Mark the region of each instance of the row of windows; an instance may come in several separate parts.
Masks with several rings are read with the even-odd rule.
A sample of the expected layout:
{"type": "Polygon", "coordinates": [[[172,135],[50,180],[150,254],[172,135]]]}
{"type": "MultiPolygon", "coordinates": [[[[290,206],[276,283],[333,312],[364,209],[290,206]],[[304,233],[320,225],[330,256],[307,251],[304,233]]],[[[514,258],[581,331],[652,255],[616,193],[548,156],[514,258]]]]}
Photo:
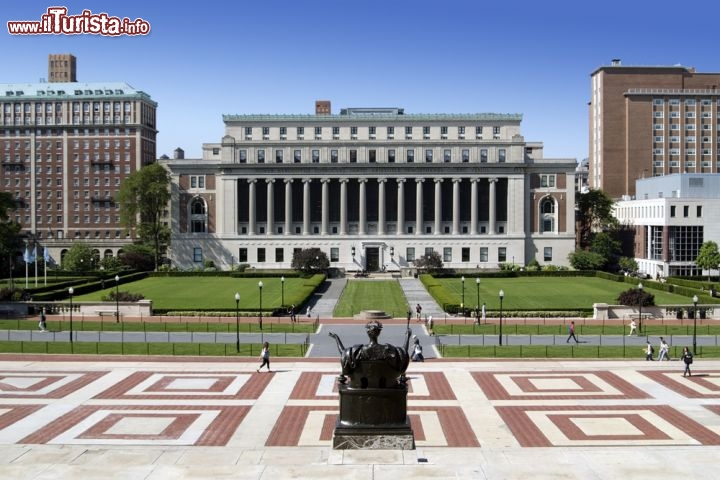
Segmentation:
{"type": "MultiPolygon", "coordinates": [[[[461,150],[459,160],[464,163],[471,162],[471,152],[477,154],[475,161],[486,164],[490,159],[490,152],[496,152],[496,158],[491,159],[503,164],[507,158],[507,152],[505,148],[500,148],[495,151],[486,148],[474,149],[466,148],[461,150]]],[[[428,163],[439,161],[449,163],[458,160],[453,155],[453,149],[443,149],[439,152],[434,149],[417,149],[418,153],[424,156],[424,161],[428,163]],[[436,157],[436,153],[441,154],[436,157]]],[[[377,149],[368,149],[365,158],[360,158],[358,149],[348,149],[347,156],[342,162],[353,163],[375,163],[380,161],[377,149]]],[[[328,160],[321,157],[322,149],[310,149],[310,163],[320,163],[328,160]]],[[[416,149],[407,147],[404,151],[404,161],[408,163],[416,162],[416,149]]],[[[397,159],[397,149],[386,149],[384,160],[388,163],[395,163],[397,159]]],[[[285,149],[274,149],[274,163],[285,163],[285,149]]],[[[340,163],[340,149],[329,149],[329,163],[340,163]]],[[[292,163],[303,163],[303,150],[295,148],[292,152],[292,163]]],[[[255,151],[257,164],[266,163],[266,149],[258,149],[255,151]]],[[[248,163],[248,150],[240,149],[237,154],[239,163],[248,163]]],[[[219,149],[215,149],[213,153],[219,154],[219,149]]]]}
{"type": "MultiPolygon", "coordinates": [[[[132,110],[132,102],[81,102],[72,102],[72,112],[80,112],[82,106],[82,111],[86,113],[91,111],[96,112],[122,112],[120,111],[129,112],[132,110]]],[[[35,113],[42,113],[43,111],[47,113],[62,113],[63,109],[63,102],[34,102],[34,108],[35,113]]],[[[31,113],[33,110],[33,104],[28,102],[22,103],[3,103],[3,111],[5,114],[16,113],[31,113]]]]}
{"type": "MultiPolygon", "coordinates": [[[[507,247],[498,247],[496,251],[496,262],[507,262],[507,247]]],[[[274,249],[274,262],[281,263],[285,261],[285,248],[279,247],[274,249]]],[[[263,263],[267,261],[267,257],[266,248],[259,246],[256,250],[256,258],[258,263],[263,263]]],[[[486,263],[490,261],[488,247],[480,247],[479,252],[479,263],[486,263]]],[[[202,247],[194,247],[193,252],[193,261],[196,263],[204,263],[202,247]]],[[[329,256],[330,262],[340,262],[340,251],[339,247],[331,247],[329,256]]],[[[405,253],[405,258],[407,262],[412,262],[416,260],[416,247],[407,247],[405,253]]],[[[249,261],[248,256],[248,248],[239,248],[237,258],[239,263],[245,263],[249,261]]],[[[442,254],[444,262],[453,262],[453,247],[444,247],[442,254]]],[[[468,247],[461,247],[461,261],[466,263],[471,261],[471,249],[468,247]]],[[[552,261],[553,255],[553,251],[552,247],[544,247],[543,252],[543,261],[548,262],[552,261]]],[[[431,247],[426,247],[424,251],[424,255],[431,255],[435,250],[431,247]]],[[[295,248],[293,254],[302,250],[295,248]]]]}
{"type": "MultiPolygon", "coordinates": [[[[665,125],[661,123],[657,123],[653,124],[653,131],[661,131],[665,129],[665,125]]],[[[687,131],[693,131],[697,130],[695,123],[686,123],[684,129],[687,131]]],[[[701,124],[701,130],[706,131],[713,131],[713,125],[709,123],[701,124]]],[[[669,130],[674,131],[681,131],[680,124],[674,123],[669,125],[669,130]]],[[[720,131],[720,124],[718,124],[716,129],[720,131]]]]}
{"type": "MultiPolygon", "coordinates": [[[[685,155],[692,156],[696,155],[696,148],[686,148],[684,151],[685,155]]],[[[681,155],[681,149],[677,148],[672,148],[667,150],[670,155],[681,155]]],[[[665,151],[663,148],[653,148],[653,155],[664,155],[665,151]]],[[[712,149],[701,149],[701,155],[712,155],[712,149]]]]}
{"type": "MultiPolygon", "coordinates": [[[[486,127],[482,126],[468,127],[462,126],[452,127],[446,126],[434,127],[428,126],[416,127],[408,126],[402,127],[388,126],[384,127],[368,126],[360,127],[356,126],[344,127],[335,126],[330,128],[334,138],[339,138],[341,132],[349,133],[351,139],[357,139],[361,131],[363,139],[375,139],[378,133],[382,131],[387,139],[394,139],[396,134],[403,132],[406,139],[422,131],[423,138],[429,138],[433,132],[440,135],[440,138],[447,139],[452,131],[453,138],[464,139],[469,132],[474,132],[475,138],[482,139],[486,133],[490,139],[490,131],[493,139],[499,139],[501,134],[501,126],[486,127]]],[[[263,139],[269,139],[272,133],[277,132],[280,139],[287,139],[289,127],[279,127],[275,130],[270,127],[244,127],[245,140],[252,140],[254,133],[261,132],[263,139]]],[[[307,132],[312,132],[316,139],[321,139],[323,134],[323,126],[307,127],[307,132]]],[[[295,127],[295,139],[304,139],[306,132],[306,127],[295,127]]]]}
{"type": "MultiPolygon", "coordinates": [[[[684,137],[684,142],[689,143],[696,143],[697,136],[692,135],[688,135],[684,137]]],[[[668,139],[670,143],[681,143],[681,136],[669,136],[668,139]]],[[[665,141],[665,137],[661,135],[657,135],[653,137],[655,143],[662,143],[665,141]]],[[[704,136],[700,138],[702,143],[712,143],[712,137],[708,136],[704,136]]],[[[720,137],[716,140],[720,143],[720,137]]]]}
{"type": "MultiPolygon", "coordinates": [[[[686,98],[683,103],[687,106],[696,106],[698,103],[703,106],[712,106],[712,100],[708,99],[703,99],[699,100],[691,98],[686,98]]],[[[667,103],[672,106],[678,106],[681,104],[681,100],[677,98],[667,99],[667,103]]],[[[662,98],[654,98],[653,101],[653,105],[659,106],[663,105],[666,100],[662,98]]],[[[715,101],[720,105],[720,98],[715,101]]]]}
{"type": "MultiPolygon", "coordinates": [[[[135,135],[137,129],[133,127],[126,127],[122,128],[117,127],[113,128],[74,128],[67,133],[72,136],[108,136],[135,135]]],[[[7,137],[17,137],[21,136],[30,137],[33,131],[29,129],[8,129],[0,130],[0,135],[7,137]]],[[[63,129],[41,129],[39,128],[34,130],[35,135],[39,137],[62,136],[63,129]]]]}
{"type": "MultiPolygon", "coordinates": [[[[656,111],[652,113],[654,118],[664,118],[664,111],[656,111]]],[[[671,118],[680,118],[681,116],[679,111],[671,111],[668,116],[671,118]]],[[[685,114],[685,118],[696,118],[696,112],[692,111],[686,111],[685,114]]],[[[701,118],[712,118],[712,112],[701,112],[701,118]]],[[[717,115],[720,116],[720,113],[717,115]]]]}

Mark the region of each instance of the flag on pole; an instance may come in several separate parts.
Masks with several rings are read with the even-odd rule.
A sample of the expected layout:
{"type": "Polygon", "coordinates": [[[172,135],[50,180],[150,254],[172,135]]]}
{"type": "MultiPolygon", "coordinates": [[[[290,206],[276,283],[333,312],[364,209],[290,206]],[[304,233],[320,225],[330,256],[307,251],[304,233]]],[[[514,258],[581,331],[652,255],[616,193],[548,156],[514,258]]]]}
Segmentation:
{"type": "Polygon", "coordinates": [[[44,285],[47,285],[47,266],[51,259],[49,252],[47,247],[44,247],[44,254],[43,258],[44,262],[43,261],[44,273],[44,285]]]}
{"type": "Polygon", "coordinates": [[[23,259],[26,264],[29,263],[30,263],[33,261],[31,255],[31,253],[28,246],[27,245],[25,251],[23,255],[23,259]]]}
{"type": "Polygon", "coordinates": [[[44,254],[43,259],[46,265],[52,261],[49,251],[47,247],[44,247],[44,254]]]}
{"type": "Polygon", "coordinates": [[[35,285],[37,288],[38,282],[37,261],[37,243],[36,243],[33,250],[32,255],[32,261],[34,262],[35,276],[35,285]]]}

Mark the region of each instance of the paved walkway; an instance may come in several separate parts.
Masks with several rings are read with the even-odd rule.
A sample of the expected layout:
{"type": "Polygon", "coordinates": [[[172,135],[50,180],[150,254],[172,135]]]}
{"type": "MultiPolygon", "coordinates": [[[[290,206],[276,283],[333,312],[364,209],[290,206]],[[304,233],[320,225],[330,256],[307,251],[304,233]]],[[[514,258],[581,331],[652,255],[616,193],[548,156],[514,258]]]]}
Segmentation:
{"type": "Polygon", "coordinates": [[[415,314],[415,305],[421,305],[423,319],[427,318],[428,315],[432,315],[434,319],[445,318],[445,313],[439,305],[435,301],[431,295],[429,294],[420,280],[416,278],[400,278],[399,283],[404,293],[408,303],[415,314]]]}
{"type": "Polygon", "coordinates": [[[416,441],[416,450],[332,450],[332,435],[339,404],[335,383],[339,368],[338,360],[272,360],[273,373],[255,373],[259,359],[183,359],[157,361],[126,358],[14,356],[0,355],[0,479],[74,479],[121,478],[150,480],[185,479],[228,479],[341,478],[379,480],[442,478],[467,478],[491,480],[541,479],[654,480],[658,478],[713,478],[720,452],[720,361],[696,360],[693,377],[683,377],[678,362],[610,361],[431,361],[409,365],[408,413],[416,441]]]}

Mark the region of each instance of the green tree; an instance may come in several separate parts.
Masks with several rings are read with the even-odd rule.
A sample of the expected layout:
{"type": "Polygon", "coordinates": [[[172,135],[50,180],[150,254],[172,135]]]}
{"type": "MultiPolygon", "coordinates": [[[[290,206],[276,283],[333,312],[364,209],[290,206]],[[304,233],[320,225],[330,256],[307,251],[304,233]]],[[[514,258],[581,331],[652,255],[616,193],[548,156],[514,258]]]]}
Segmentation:
{"type": "Polygon", "coordinates": [[[601,255],[594,252],[578,249],[568,255],[568,259],[572,267],[577,270],[600,270],[605,263],[606,259],[601,255]]]}
{"type": "Polygon", "coordinates": [[[170,236],[170,231],[165,221],[165,214],[170,198],[170,175],[164,167],[156,162],[142,168],[132,174],[124,180],[118,193],[118,201],[120,205],[120,222],[128,230],[135,228],[137,235],[141,242],[151,245],[153,249],[154,265],[156,271],[160,263],[160,256],[169,244],[170,236]]]}
{"type": "Polygon", "coordinates": [[[616,230],[618,221],[612,215],[612,210],[614,202],[604,191],[592,189],[585,193],[581,193],[577,195],[577,218],[579,242],[579,247],[583,249],[590,248],[591,243],[594,232],[598,232],[609,229],[616,230]]]}
{"type": "Polygon", "coordinates": [[[19,223],[10,220],[10,212],[17,207],[11,193],[7,192],[0,192],[0,277],[11,277],[14,266],[14,262],[18,252],[22,250],[22,241],[20,237],[20,233],[21,227],[19,223]]]}
{"type": "Polygon", "coordinates": [[[430,273],[437,271],[443,268],[443,264],[442,259],[437,251],[433,250],[433,251],[426,255],[422,255],[414,260],[413,265],[420,270],[425,270],[430,273]]]}
{"type": "Polygon", "coordinates": [[[91,248],[85,244],[75,243],[66,253],[62,260],[62,267],[64,271],[73,272],[86,273],[95,269],[96,265],[96,258],[91,248]]]}
{"type": "Polygon", "coordinates": [[[308,275],[326,270],[330,265],[329,259],[325,253],[318,248],[300,249],[294,253],[291,265],[292,268],[308,275]]]}
{"type": "Polygon", "coordinates": [[[633,258],[629,257],[621,257],[618,262],[619,267],[626,272],[631,273],[635,273],[638,269],[638,265],[637,261],[633,258]]]}
{"type": "Polygon", "coordinates": [[[595,232],[592,236],[590,247],[590,251],[598,254],[602,256],[604,261],[600,269],[609,270],[613,270],[617,264],[617,262],[621,252],[621,243],[617,238],[615,231],[601,231],[599,232],[595,232]]]}
{"type": "Polygon", "coordinates": [[[154,251],[151,245],[139,243],[125,246],[119,257],[121,264],[129,268],[140,271],[145,271],[152,270],[154,265],[154,251]]]}
{"type": "Polygon", "coordinates": [[[704,270],[708,270],[708,281],[710,281],[710,270],[717,269],[720,264],[720,253],[718,250],[718,244],[714,241],[706,241],[701,246],[696,259],[694,260],[696,265],[704,270]]]}

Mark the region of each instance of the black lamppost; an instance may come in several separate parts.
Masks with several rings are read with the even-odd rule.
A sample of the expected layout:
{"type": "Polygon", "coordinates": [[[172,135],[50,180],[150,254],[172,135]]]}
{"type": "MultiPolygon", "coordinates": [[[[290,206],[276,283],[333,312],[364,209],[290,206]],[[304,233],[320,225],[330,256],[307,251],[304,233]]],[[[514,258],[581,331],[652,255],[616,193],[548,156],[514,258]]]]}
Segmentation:
{"type": "Polygon", "coordinates": [[[115,275],[116,289],[116,323],[120,322],[119,321],[119,282],[120,278],[119,275],[115,275]]]}
{"type": "Polygon", "coordinates": [[[502,346],[502,329],[503,311],[503,307],[504,291],[501,289],[498,294],[499,295],[500,305],[499,329],[499,345],[502,346]]]}
{"type": "Polygon", "coordinates": [[[285,304],[284,299],[284,287],[285,279],[283,275],[280,279],[281,283],[281,306],[282,308],[285,304]]]}
{"type": "Polygon", "coordinates": [[[693,337],[693,351],[692,351],[694,355],[697,354],[696,332],[697,330],[697,313],[698,315],[697,308],[698,300],[699,300],[697,295],[694,295],[692,299],[693,301],[694,306],[693,315],[694,322],[693,337]]]}
{"type": "Polygon", "coordinates": [[[236,291],[234,298],[235,298],[236,306],[236,352],[239,353],[240,346],[239,327],[239,308],[240,294],[236,291]]]}
{"type": "Polygon", "coordinates": [[[464,308],[465,300],[465,278],[463,275],[461,278],[462,289],[462,293],[461,308],[463,312],[463,316],[465,319],[465,306],[464,308]]]}
{"type": "Polygon", "coordinates": [[[639,283],[638,286],[639,294],[638,299],[639,313],[639,317],[638,332],[642,333],[642,316],[643,294],[643,287],[642,283],[639,283]]]}
{"type": "Polygon", "coordinates": [[[259,295],[259,327],[261,331],[261,342],[262,340],[262,289],[264,285],[262,281],[258,281],[259,295]]]}
{"type": "Polygon", "coordinates": [[[70,303],[69,327],[70,333],[70,339],[71,349],[72,351],[73,335],[73,298],[74,290],[71,286],[68,290],[69,297],[70,303]]]}
{"type": "MultiPolygon", "coordinates": [[[[477,301],[476,304],[476,313],[478,313],[479,315],[480,309],[480,279],[481,278],[477,277],[475,282],[476,282],[477,301]]],[[[480,320],[478,317],[477,319],[478,323],[480,320]]]]}

